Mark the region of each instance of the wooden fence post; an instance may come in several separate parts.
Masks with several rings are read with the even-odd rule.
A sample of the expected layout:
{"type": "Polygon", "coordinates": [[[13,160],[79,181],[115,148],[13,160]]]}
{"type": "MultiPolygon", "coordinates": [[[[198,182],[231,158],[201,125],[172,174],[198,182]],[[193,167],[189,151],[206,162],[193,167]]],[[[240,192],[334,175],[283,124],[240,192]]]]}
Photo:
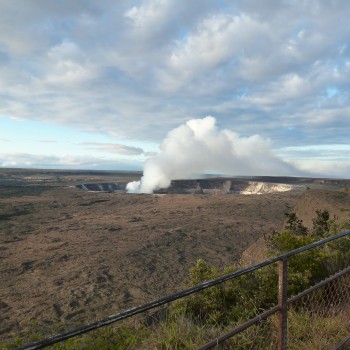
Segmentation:
{"type": "Polygon", "coordinates": [[[287,269],[288,265],[286,257],[278,262],[278,302],[280,309],[279,313],[278,336],[278,350],[287,350],[287,311],[288,313],[287,306],[287,269]]]}

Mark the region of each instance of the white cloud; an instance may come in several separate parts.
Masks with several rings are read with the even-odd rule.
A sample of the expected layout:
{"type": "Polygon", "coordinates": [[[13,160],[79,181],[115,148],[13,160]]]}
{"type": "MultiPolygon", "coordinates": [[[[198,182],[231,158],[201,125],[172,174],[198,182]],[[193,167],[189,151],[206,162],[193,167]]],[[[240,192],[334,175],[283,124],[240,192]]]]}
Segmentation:
{"type": "Polygon", "coordinates": [[[350,4],[343,0],[327,1],[308,1],[246,0],[242,2],[141,0],[135,2],[103,0],[97,2],[75,1],[0,1],[0,114],[11,118],[36,120],[56,124],[62,124],[82,130],[109,134],[115,138],[117,144],[124,144],[122,138],[134,141],[160,141],[168,131],[187,120],[213,113],[221,127],[235,130],[242,135],[260,134],[264,139],[271,137],[279,148],[287,145],[348,142],[350,97],[349,28],[350,4]],[[333,96],[326,92],[336,88],[337,93],[333,96]]]}
{"type": "Polygon", "coordinates": [[[221,13],[208,16],[199,23],[195,31],[191,33],[183,40],[177,41],[176,45],[170,55],[168,64],[169,70],[162,73],[162,81],[166,88],[168,84],[172,89],[177,89],[190,82],[194,79],[213,69],[214,70],[232,60],[238,60],[241,55],[250,50],[251,40],[253,37],[257,41],[264,36],[268,36],[265,23],[258,23],[247,15],[235,16],[221,13]]]}
{"type": "Polygon", "coordinates": [[[143,149],[139,147],[136,147],[119,144],[111,143],[100,143],[90,142],[89,142],[82,143],[83,146],[87,146],[87,149],[91,149],[95,150],[121,154],[126,155],[140,155],[144,153],[143,149]]]}
{"type": "Polygon", "coordinates": [[[48,140],[43,139],[41,140],[35,140],[36,142],[41,143],[56,143],[59,141],[55,140],[50,140],[46,139],[48,140]]]}
{"type": "Polygon", "coordinates": [[[292,162],[299,168],[315,177],[343,178],[348,179],[349,177],[348,175],[350,171],[350,161],[347,159],[321,159],[317,160],[311,160],[305,161],[296,160],[292,162]]]}
{"type": "Polygon", "coordinates": [[[258,105],[262,107],[269,107],[283,103],[287,103],[293,100],[302,99],[310,93],[311,85],[308,79],[303,78],[296,74],[287,74],[286,76],[282,76],[279,80],[266,85],[265,90],[254,93],[244,99],[250,103],[258,105]]]}
{"type": "Polygon", "coordinates": [[[0,153],[0,167],[14,167],[19,168],[23,167],[40,168],[46,168],[50,169],[53,168],[76,169],[109,169],[113,170],[120,169],[127,169],[138,170],[142,167],[139,161],[126,161],[115,158],[108,158],[104,157],[102,158],[83,156],[73,156],[69,155],[65,156],[53,156],[24,153],[0,153]]]}
{"type": "Polygon", "coordinates": [[[135,181],[128,184],[127,188],[131,192],[151,193],[155,190],[169,187],[171,180],[191,178],[208,173],[232,175],[296,175],[302,172],[275,155],[271,147],[271,142],[258,135],[243,137],[231,130],[218,130],[215,118],[209,116],[202,119],[193,119],[170,131],[160,145],[160,152],[146,161],[144,165],[144,172],[141,181],[135,181]]]}
{"type": "Polygon", "coordinates": [[[171,10],[171,2],[166,0],[153,0],[145,2],[139,6],[134,6],[126,11],[125,16],[132,21],[133,26],[137,29],[138,33],[144,34],[148,34],[150,31],[153,32],[160,29],[162,26],[166,25],[167,21],[171,15],[170,8],[171,10]]]}
{"type": "Polygon", "coordinates": [[[46,80],[49,83],[55,84],[66,83],[81,83],[89,79],[93,79],[96,75],[93,65],[89,61],[87,57],[75,43],[65,41],[58,45],[56,45],[49,50],[47,54],[48,60],[48,66],[46,80]]]}

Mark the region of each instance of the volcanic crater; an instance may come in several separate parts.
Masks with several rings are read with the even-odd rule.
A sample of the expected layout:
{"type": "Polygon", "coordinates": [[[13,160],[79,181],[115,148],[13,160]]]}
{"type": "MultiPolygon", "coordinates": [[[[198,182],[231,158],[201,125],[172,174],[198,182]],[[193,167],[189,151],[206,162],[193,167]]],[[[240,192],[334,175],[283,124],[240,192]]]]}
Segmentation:
{"type": "Polygon", "coordinates": [[[141,177],[141,173],[22,170],[0,170],[0,275],[2,283],[0,289],[0,341],[20,336],[31,330],[34,322],[48,335],[56,332],[58,326],[68,330],[78,324],[85,324],[133,306],[141,304],[181,289],[188,278],[188,269],[194,265],[197,259],[202,258],[218,268],[229,265],[243,258],[249,263],[266,258],[264,236],[275,230],[281,230],[285,220],[285,213],[294,211],[310,226],[315,209],[326,209],[341,218],[350,218],[350,198],[346,180],[335,180],[270,177],[230,178],[212,178],[193,180],[175,180],[168,189],[158,191],[155,195],[131,194],[125,193],[126,184],[141,177]],[[275,191],[281,186],[289,191],[275,191]],[[240,195],[245,191],[252,195],[240,195]]]}

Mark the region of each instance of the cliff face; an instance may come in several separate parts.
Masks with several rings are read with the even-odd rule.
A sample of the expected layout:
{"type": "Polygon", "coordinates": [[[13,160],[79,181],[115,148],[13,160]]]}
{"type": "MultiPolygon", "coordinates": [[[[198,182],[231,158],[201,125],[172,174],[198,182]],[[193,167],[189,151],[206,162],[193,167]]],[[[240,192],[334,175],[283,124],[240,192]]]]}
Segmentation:
{"type": "Polygon", "coordinates": [[[263,183],[265,182],[249,182],[248,186],[243,190],[239,193],[248,195],[251,194],[258,194],[271,193],[284,192],[294,190],[295,186],[287,184],[263,183]]]}
{"type": "MultiPolygon", "coordinates": [[[[258,194],[282,192],[289,191],[296,188],[296,186],[287,184],[253,181],[239,179],[219,178],[213,179],[183,180],[173,180],[169,188],[157,190],[155,194],[238,194],[258,194]]],[[[125,192],[126,188],[126,183],[92,183],[90,184],[81,184],[76,186],[77,188],[88,191],[107,192],[125,192]]]]}
{"type": "MultiPolygon", "coordinates": [[[[245,194],[243,195],[259,194],[276,193],[290,191],[303,191],[309,188],[314,189],[329,189],[331,190],[343,188],[350,182],[345,180],[320,179],[284,177],[235,177],[227,178],[219,177],[217,178],[196,179],[188,180],[172,180],[170,187],[165,189],[160,189],[154,192],[157,194],[245,194]]],[[[120,182],[98,183],[88,183],[76,185],[77,188],[88,191],[109,192],[125,192],[127,183],[122,181],[120,182]]]]}
{"type": "Polygon", "coordinates": [[[282,192],[289,191],[296,187],[292,185],[284,184],[242,180],[236,179],[210,179],[208,180],[174,180],[169,188],[157,192],[162,193],[192,193],[215,194],[227,194],[231,193],[236,194],[243,194],[247,195],[252,194],[258,194],[282,192]]]}
{"type": "Polygon", "coordinates": [[[93,183],[91,184],[82,184],[76,185],[76,187],[82,190],[90,191],[103,192],[125,192],[126,188],[126,184],[124,183],[93,183]]]}

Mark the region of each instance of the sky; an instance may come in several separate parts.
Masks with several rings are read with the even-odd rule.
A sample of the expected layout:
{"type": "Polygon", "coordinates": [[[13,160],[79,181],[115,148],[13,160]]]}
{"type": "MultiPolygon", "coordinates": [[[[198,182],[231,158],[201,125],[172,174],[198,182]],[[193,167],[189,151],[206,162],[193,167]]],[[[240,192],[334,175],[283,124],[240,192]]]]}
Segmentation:
{"type": "Polygon", "coordinates": [[[0,167],[64,168],[69,169],[142,169],[145,161],[159,152],[159,146],[168,133],[190,120],[213,116],[220,131],[227,129],[244,138],[256,135],[270,142],[274,154],[304,174],[308,172],[325,177],[349,177],[350,169],[350,25],[350,2],[346,0],[200,0],[194,1],[176,0],[74,0],[0,0],[0,167]]]}

